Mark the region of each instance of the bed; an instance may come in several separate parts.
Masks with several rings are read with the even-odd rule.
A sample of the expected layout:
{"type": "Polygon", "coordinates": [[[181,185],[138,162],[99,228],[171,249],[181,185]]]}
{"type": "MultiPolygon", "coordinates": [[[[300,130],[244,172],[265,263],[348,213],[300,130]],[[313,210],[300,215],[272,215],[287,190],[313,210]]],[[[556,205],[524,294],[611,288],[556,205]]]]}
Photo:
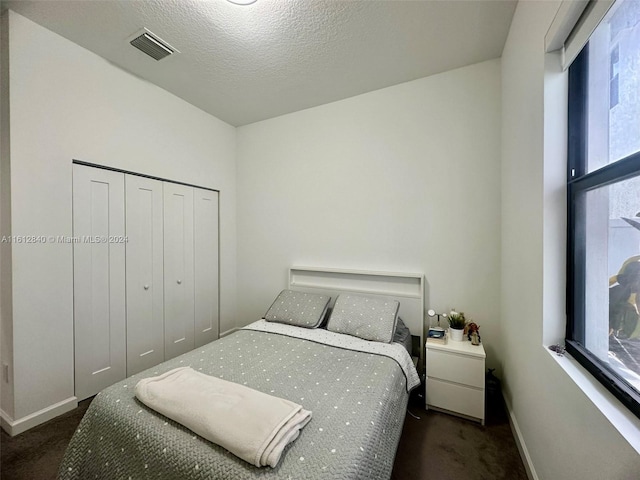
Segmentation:
{"type": "MultiPolygon", "coordinates": [[[[420,383],[407,349],[400,344],[371,341],[321,328],[306,328],[261,319],[230,335],[126,379],[100,392],[94,399],[72,439],[59,470],[60,479],[140,479],[151,478],[174,479],[361,479],[389,479],[405,416],[409,392],[420,383]],[[289,445],[276,468],[253,466],[144,405],[134,396],[133,389],[139,380],[183,366],[296,402],[313,412],[312,420],[303,428],[299,438],[289,445]]],[[[317,287],[296,285],[296,270],[291,268],[289,287],[301,290],[346,293],[344,271],[330,271],[335,280],[328,286],[325,276],[317,287]]],[[[349,276],[350,291],[389,298],[399,297],[397,288],[390,291],[387,284],[374,290],[358,288],[349,276]]],[[[409,311],[404,311],[407,325],[414,325],[409,311]]],[[[318,273],[327,270],[303,270],[318,273]]]]}

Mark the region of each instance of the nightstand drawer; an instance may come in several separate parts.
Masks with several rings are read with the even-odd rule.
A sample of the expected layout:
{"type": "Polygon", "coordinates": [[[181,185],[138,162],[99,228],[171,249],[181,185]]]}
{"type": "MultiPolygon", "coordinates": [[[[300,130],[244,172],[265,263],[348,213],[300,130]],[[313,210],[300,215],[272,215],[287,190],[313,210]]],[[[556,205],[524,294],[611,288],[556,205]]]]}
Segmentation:
{"type": "Polygon", "coordinates": [[[479,419],[484,419],[484,390],[479,390],[456,384],[452,384],[447,382],[432,378],[427,378],[426,383],[426,401],[427,405],[443,409],[479,419]]]}
{"type": "Polygon", "coordinates": [[[437,350],[427,349],[426,367],[427,371],[427,377],[432,377],[479,388],[484,388],[484,359],[479,357],[466,356],[437,350]]]}

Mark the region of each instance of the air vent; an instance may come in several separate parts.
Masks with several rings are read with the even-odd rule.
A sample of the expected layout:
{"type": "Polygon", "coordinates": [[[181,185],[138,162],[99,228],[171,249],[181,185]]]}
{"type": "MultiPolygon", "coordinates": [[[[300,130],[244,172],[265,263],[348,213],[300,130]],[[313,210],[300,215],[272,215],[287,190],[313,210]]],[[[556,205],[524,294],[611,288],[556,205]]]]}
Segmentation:
{"type": "Polygon", "coordinates": [[[179,53],[177,50],[151,32],[146,29],[144,29],[135,36],[129,43],[144,53],[158,61],[175,53],[179,53]]]}

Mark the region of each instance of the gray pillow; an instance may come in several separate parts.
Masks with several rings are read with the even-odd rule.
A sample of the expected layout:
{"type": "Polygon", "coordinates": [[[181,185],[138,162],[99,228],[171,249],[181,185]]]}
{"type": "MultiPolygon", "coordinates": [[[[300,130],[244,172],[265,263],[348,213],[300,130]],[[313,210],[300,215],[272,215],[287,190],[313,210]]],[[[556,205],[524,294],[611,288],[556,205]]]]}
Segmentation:
{"type": "Polygon", "coordinates": [[[369,297],[352,294],[343,294],[338,296],[326,329],[335,332],[356,336],[368,340],[391,343],[396,327],[398,311],[400,305],[398,301],[387,299],[369,297]]]}
{"type": "Polygon", "coordinates": [[[263,318],[268,321],[288,324],[308,328],[317,328],[322,322],[326,312],[331,297],[326,295],[313,294],[290,290],[282,290],[263,318]]]}
{"type": "Polygon", "coordinates": [[[408,353],[411,355],[412,351],[412,341],[411,334],[410,330],[406,326],[400,317],[398,317],[395,332],[393,338],[393,343],[398,343],[404,346],[408,353]]]}

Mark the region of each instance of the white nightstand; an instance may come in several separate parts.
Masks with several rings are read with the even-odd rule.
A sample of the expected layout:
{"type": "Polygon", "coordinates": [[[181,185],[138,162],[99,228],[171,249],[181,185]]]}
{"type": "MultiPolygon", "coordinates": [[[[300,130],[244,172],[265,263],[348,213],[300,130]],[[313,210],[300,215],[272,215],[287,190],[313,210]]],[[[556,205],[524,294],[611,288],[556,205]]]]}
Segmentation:
{"type": "Polygon", "coordinates": [[[475,346],[468,341],[458,342],[450,339],[446,345],[431,343],[426,343],[426,409],[432,408],[479,421],[484,425],[485,415],[485,352],[482,344],[475,346]]]}

